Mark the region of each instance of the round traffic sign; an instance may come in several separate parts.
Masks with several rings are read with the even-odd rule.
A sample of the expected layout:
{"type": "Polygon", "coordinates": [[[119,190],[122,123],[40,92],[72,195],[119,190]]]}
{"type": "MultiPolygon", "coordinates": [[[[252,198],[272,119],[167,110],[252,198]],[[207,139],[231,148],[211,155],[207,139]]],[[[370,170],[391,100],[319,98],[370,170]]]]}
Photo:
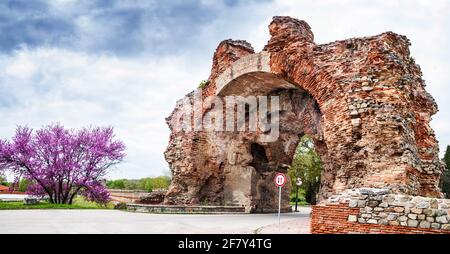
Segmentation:
{"type": "Polygon", "coordinates": [[[299,186],[303,185],[302,184],[302,181],[300,177],[297,177],[296,181],[296,185],[299,186]]]}
{"type": "Polygon", "coordinates": [[[274,179],[274,181],[277,187],[283,187],[285,184],[287,179],[285,174],[281,173],[277,173],[274,179]]]}

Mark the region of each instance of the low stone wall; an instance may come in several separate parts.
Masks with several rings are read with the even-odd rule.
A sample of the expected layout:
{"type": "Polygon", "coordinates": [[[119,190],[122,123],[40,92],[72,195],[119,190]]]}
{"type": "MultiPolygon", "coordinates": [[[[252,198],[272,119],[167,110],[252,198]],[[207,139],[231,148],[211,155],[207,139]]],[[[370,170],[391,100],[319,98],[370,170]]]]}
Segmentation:
{"type": "Polygon", "coordinates": [[[326,201],[319,205],[313,206],[311,218],[311,233],[316,234],[343,233],[373,233],[396,234],[450,234],[450,199],[438,199],[396,194],[391,194],[389,190],[379,189],[362,188],[362,189],[347,190],[340,194],[331,197],[326,201]]]}
{"type": "Polygon", "coordinates": [[[194,214],[227,214],[234,213],[232,214],[241,213],[245,213],[245,208],[242,206],[194,206],[172,205],[156,205],[134,204],[127,204],[127,211],[135,212],[152,213],[178,214],[187,214],[185,213],[194,214]]]}
{"type": "Polygon", "coordinates": [[[112,189],[108,189],[109,192],[112,200],[118,202],[123,202],[127,203],[130,202],[134,202],[138,200],[144,196],[149,194],[149,192],[142,191],[138,190],[128,190],[112,189]]]}

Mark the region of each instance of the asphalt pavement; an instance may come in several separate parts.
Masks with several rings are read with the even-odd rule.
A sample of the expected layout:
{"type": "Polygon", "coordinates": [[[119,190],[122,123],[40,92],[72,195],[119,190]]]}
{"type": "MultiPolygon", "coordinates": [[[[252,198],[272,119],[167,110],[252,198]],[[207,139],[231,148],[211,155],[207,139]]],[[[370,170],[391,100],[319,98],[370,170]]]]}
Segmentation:
{"type": "Polygon", "coordinates": [[[144,233],[157,234],[172,233],[191,234],[204,233],[208,234],[265,233],[309,233],[310,207],[301,207],[298,213],[285,213],[281,215],[281,225],[278,226],[277,214],[238,214],[216,215],[184,214],[159,214],[137,213],[115,210],[0,210],[0,233],[29,233],[34,234],[51,233],[74,234],[80,233],[109,234],[122,233],[126,234],[133,233],[144,233]]]}

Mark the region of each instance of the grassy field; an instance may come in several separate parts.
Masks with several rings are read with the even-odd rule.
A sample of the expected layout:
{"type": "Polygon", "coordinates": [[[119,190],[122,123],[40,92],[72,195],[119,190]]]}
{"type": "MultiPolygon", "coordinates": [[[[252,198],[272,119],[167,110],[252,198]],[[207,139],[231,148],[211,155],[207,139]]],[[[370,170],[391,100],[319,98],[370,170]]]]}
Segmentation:
{"type": "Polygon", "coordinates": [[[72,205],[64,204],[52,204],[46,201],[42,201],[38,204],[34,205],[26,205],[21,201],[4,202],[0,202],[0,210],[7,210],[30,209],[113,209],[114,205],[110,203],[106,205],[100,205],[96,203],[87,201],[82,197],[77,197],[72,205]]]}

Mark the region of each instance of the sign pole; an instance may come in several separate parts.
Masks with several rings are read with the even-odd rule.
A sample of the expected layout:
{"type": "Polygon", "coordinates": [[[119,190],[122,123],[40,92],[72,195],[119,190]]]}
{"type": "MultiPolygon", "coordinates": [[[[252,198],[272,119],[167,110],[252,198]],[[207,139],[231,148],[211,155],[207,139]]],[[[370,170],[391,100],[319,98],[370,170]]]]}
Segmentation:
{"type": "Polygon", "coordinates": [[[297,177],[296,182],[296,193],[295,208],[295,212],[298,212],[298,192],[299,186],[303,185],[302,184],[302,181],[300,177],[297,177]]]}
{"type": "Polygon", "coordinates": [[[279,195],[278,210],[278,225],[280,225],[280,218],[281,202],[281,188],[283,187],[279,186],[279,195]]]}
{"type": "Polygon", "coordinates": [[[282,188],[285,184],[287,179],[285,174],[281,173],[277,173],[275,176],[274,181],[277,188],[278,186],[279,192],[278,198],[279,196],[278,205],[278,225],[280,225],[280,221],[281,205],[281,190],[282,188]]]}

